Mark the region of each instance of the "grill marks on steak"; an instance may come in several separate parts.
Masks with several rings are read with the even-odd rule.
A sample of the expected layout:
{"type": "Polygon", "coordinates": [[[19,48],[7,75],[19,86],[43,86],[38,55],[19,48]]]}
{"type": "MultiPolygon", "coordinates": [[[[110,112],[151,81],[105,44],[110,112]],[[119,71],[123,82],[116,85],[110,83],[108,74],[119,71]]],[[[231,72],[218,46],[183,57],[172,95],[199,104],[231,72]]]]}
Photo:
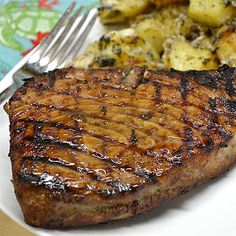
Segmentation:
{"type": "Polygon", "coordinates": [[[195,155],[210,152],[214,149],[225,147],[235,131],[235,113],[236,109],[235,92],[235,72],[233,68],[223,67],[217,71],[199,72],[194,71],[184,72],[173,71],[167,72],[156,72],[136,67],[127,72],[117,69],[99,69],[83,70],[70,68],[56,71],[30,79],[13,96],[6,107],[11,123],[11,156],[13,160],[13,168],[18,177],[24,182],[46,187],[55,192],[61,191],[77,193],[79,199],[95,194],[99,196],[111,196],[118,193],[137,190],[148,184],[154,183],[174,169],[184,165],[185,160],[195,155]]]}

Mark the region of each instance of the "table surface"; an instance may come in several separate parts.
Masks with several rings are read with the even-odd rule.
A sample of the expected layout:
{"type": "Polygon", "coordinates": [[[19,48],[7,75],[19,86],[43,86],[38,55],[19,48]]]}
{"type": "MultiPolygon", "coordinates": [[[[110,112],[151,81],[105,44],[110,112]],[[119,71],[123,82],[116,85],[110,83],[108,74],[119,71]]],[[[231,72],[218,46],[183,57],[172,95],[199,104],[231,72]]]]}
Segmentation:
{"type": "Polygon", "coordinates": [[[31,233],[27,230],[22,227],[11,219],[1,211],[0,212],[0,231],[1,236],[10,236],[14,235],[21,236],[33,236],[35,235],[31,233]]]}

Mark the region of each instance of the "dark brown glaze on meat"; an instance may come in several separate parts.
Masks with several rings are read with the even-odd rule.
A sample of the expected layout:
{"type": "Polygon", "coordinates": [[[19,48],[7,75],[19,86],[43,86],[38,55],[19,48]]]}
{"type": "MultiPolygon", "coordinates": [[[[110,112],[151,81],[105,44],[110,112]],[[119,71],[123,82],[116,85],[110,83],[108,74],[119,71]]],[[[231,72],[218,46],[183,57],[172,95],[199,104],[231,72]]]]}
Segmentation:
{"type": "Polygon", "coordinates": [[[136,67],[124,70],[116,69],[95,69],[85,70],[71,68],[53,71],[28,80],[12,97],[5,108],[10,118],[11,144],[10,154],[12,162],[14,186],[27,223],[37,226],[48,227],[65,227],[92,224],[130,217],[143,212],[159,204],[163,201],[186,191],[194,186],[211,178],[224,171],[235,162],[234,145],[236,106],[235,94],[236,82],[236,69],[224,66],[216,71],[196,71],[180,72],[175,70],[158,72],[136,67]],[[227,159],[218,161],[219,154],[227,159]]]}

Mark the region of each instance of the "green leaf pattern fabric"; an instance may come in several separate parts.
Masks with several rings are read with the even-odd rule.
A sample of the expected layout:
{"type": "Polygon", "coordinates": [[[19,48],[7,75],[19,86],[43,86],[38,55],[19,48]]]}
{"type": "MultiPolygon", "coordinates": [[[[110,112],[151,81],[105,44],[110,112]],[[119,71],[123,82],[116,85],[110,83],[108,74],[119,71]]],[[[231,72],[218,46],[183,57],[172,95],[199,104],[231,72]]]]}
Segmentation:
{"type": "MultiPolygon", "coordinates": [[[[42,40],[42,38],[48,34],[66,8],[72,3],[72,0],[5,0],[0,2],[0,81],[17,63],[17,62],[42,40]]],[[[98,1],[94,0],[77,0],[77,6],[83,5],[87,8],[98,6],[98,1]]]]}

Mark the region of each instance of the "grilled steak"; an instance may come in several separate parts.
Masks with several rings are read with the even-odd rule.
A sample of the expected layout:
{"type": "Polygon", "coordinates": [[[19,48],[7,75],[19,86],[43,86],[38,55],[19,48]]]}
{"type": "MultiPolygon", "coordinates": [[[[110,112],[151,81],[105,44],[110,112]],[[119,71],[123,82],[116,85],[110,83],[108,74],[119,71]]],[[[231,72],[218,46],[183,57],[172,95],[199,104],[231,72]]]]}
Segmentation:
{"type": "Polygon", "coordinates": [[[36,226],[52,228],[87,225],[127,218],[145,212],[166,200],[188,191],[193,187],[210,179],[227,170],[236,160],[236,143],[235,130],[236,102],[235,97],[236,69],[224,66],[216,71],[190,71],[186,72],[170,71],[153,71],[137,67],[126,69],[95,69],[85,70],[71,68],[53,71],[28,80],[12,97],[4,107],[10,118],[11,141],[10,156],[12,161],[13,181],[16,195],[27,223],[36,226]]]}

